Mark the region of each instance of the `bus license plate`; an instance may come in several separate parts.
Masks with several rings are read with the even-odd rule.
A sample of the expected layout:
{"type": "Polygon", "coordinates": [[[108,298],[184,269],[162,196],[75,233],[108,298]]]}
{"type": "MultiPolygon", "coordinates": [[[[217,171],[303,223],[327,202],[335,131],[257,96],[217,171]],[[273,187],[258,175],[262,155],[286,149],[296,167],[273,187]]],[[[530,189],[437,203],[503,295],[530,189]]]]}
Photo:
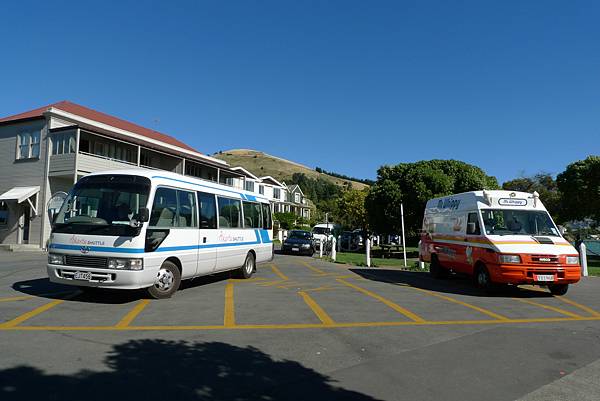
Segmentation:
{"type": "Polygon", "coordinates": [[[92,273],[90,272],[83,272],[77,271],[76,273],[75,271],[74,278],[76,280],[84,280],[88,281],[92,280],[92,273]]]}
{"type": "Polygon", "coordinates": [[[554,282],[555,280],[555,276],[553,275],[534,275],[535,281],[542,282],[554,282]]]}

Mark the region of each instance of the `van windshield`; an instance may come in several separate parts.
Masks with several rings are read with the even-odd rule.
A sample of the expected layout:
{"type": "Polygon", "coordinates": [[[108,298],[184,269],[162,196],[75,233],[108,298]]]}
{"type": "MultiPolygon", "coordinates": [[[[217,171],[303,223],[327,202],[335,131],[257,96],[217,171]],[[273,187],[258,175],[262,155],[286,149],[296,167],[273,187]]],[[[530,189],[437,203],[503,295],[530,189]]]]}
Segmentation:
{"type": "Polygon", "coordinates": [[[314,227],[313,229],[313,233],[316,234],[323,234],[327,235],[330,234],[331,230],[331,229],[324,227],[314,227]]]}
{"type": "Polygon", "coordinates": [[[557,229],[549,215],[546,211],[499,209],[483,209],[481,213],[487,235],[541,235],[560,236],[557,229]]]}
{"type": "Polygon", "coordinates": [[[100,175],[98,176],[85,177],[78,181],[63,204],[54,222],[54,232],[60,233],[86,234],[119,236],[124,235],[131,235],[131,228],[129,224],[132,218],[138,214],[141,207],[146,207],[150,188],[150,180],[144,177],[123,175],[100,175]]]}

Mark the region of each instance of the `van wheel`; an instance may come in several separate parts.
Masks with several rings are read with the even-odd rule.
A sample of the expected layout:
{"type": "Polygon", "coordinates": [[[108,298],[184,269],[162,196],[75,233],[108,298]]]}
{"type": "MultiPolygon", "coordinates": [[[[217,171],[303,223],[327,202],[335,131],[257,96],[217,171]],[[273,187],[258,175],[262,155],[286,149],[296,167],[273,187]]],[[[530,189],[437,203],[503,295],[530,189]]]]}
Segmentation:
{"type": "Polygon", "coordinates": [[[566,294],[568,290],[569,286],[568,284],[556,284],[552,285],[549,285],[548,287],[552,295],[554,295],[561,296],[566,294]]]}
{"type": "Polygon", "coordinates": [[[243,279],[247,279],[251,277],[256,269],[255,257],[254,257],[253,253],[249,252],[246,258],[243,266],[239,269],[238,270],[238,277],[243,279]]]}
{"type": "Polygon", "coordinates": [[[432,256],[429,269],[431,277],[435,278],[436,279],[443,279],[448,277],[448,270],[446,269],[440,264],[438,259],[436,255],[432,255],[432,256]]]}
{"type": "Polygon", "coordinates": [[[181,273],[178,268],[173,262],[165,261],[162,265],[157,274],[154,284],[146,290],[149,296],[156,299],[161,299],[170,298],[179,288],[181,281],[181,273]]]}
{"type": "Polygon", "coordinates": [[[475,275],[474,277],[476,286],[481,289],[487,292],[491,292],[494,288],[494,285],[491,279],[491,277],[487,268],[485,265],[479,265],[476,269],[475,275]]]}

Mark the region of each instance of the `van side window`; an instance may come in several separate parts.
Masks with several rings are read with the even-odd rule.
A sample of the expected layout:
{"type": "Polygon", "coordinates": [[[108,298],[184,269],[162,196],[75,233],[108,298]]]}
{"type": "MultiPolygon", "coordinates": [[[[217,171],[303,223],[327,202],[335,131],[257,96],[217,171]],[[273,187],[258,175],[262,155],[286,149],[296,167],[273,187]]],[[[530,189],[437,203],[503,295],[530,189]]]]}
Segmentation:
{"type": "Polygon", "coordinates": [[[263,223],[262,226],[263,229],[271,229],[272,227],[272,221],[270,205],[268,204],[261,204],[262,208],[263,223]]]}
{"type": "Polygon", "coordinates": [[[244,222],[244,228],[262,228],[261,221],[261,206],[259,203],[243,202],[244,222]]]}
{"type": "Polygon", "coordinates": [[[228,198],[218,197],[219,219],[219,228],[241,228],[241,202],[242,201],[228,198]]]}
{"type": "Polygon", "coordinates": [[[480,235],[481,233],[479,221],[477,213],[470,213],[468,214],[467,227],[467,234],[472,235],[480,235]],[[469,223],[474,223],[475,227],[474,231],[473,232],[469,232],[469,223]]]}
{"type": "Polygon", "coordinates": [[[200,229],[217,229],[216,214],[216,206],[215,195],[201,192],[198,192],[198,197],[200,213],[200,229]]]}

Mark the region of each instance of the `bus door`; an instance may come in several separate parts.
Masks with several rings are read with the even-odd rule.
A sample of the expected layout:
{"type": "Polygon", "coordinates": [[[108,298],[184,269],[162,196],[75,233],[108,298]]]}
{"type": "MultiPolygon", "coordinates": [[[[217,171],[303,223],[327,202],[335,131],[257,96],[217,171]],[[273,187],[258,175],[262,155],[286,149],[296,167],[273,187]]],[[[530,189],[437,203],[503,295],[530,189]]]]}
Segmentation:
{"type": "Polygon", "coordinates": [[[198,208],[200,213],[199,222],[199,229],[197,263],[197,269],[196,274],[199,275],[210,273],[216,269],[217,249],[217,213],[215,195],[202,192],[197,192],[198,200],[198,208]]]}

